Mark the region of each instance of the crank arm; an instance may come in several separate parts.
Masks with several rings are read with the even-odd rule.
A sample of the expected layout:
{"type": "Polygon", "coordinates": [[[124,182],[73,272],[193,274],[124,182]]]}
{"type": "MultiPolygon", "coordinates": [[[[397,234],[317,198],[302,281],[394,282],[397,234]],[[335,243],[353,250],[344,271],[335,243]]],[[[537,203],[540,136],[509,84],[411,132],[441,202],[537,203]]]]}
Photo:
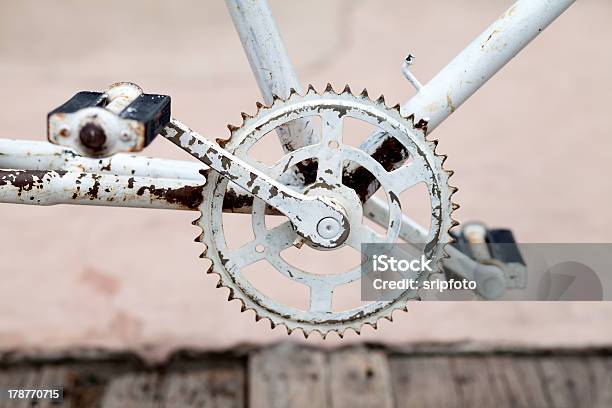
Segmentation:
{"type": "Polygon", "coordinates": [[[246,163],[227,151],[176,120],[172,120],[160,134],[226,178],[287,216],[298,233],[316,246],[327,248],[334,248],[343,243],[348,236],[349,230],[349,222],[342,208],[335,204],[316,196],[307,196],[290,189],[269,177],[262,172],[246,163]]]}

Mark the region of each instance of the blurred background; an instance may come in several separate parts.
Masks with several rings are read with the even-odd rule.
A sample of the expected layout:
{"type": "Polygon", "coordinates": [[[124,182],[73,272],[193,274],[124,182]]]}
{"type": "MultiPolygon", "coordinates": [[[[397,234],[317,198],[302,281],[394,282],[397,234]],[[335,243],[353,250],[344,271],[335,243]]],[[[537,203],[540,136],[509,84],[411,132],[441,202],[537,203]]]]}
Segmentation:
{"type": "MultiPolygon", "coordinates": [[[[252,313],[240,313],[239,302],[227,302],[227,291],[215,289],[216,277],[205,275],[207,264],[198,257],[202,247],[192,241],[199,231],[190,224],[196,214],[178,211],[62,206],[44,208],[3,204],[0,208],[0,350],[60,350],[93,346],[137,352],[156,359],[182,346],[217,351],[241,344],[266,344],[288,339],[283,328],[270,330],[267,322],[255,323],[252,313]]],[[[460,191],[453,199],[462,206],[455,216],[460,221],[481,220],[490,225],[511,227],[520,242],[611,242],[612,217],[607,210],[612,191],[607,175],[612,145],[612,116],[608,113],[612,89],[611,2],[604,0],[578,1],[434,132],[460,191]]],[[[3,0],[0,4],[0,138],[46,140],[45,114],[80,90],[99,90],[116,81],[134,81],[148,92],[168,94],[173,97],[173,115],[209,138],[226,137],[228,123],[240,124],[240,112],[254,112],[256,101],[262,100],[223,1],[105,1],[103,8],[99,3],[70,0],[43,2],[32,0],[3,0]]],[[[301,82],[322,89],[328,81],[340,89],[348,82],[354,91],[367,87],[371,96],[383,93],[390,104],[407,100],[414,92],[400,72],[401,61],[408,52],[416,56],[413,72],[425,83],[513,2],[506,0],[435,1],[399,0],[269,1],[301,82]]],[[[542,303],[424,302],[381,323],[377,332],[367,327],[361,335],[308,339],[307,344],[332,346],[363,342],[392,344],[470,340],[482,342],[553,346],[610,344],[612,303],[542,303]]],[[[146,155],[190,160],[187,155],[160,137],[145,151],[146,155]]],[[[294,333],[288,340],[304,343],[301,333],[294,333]]]]}

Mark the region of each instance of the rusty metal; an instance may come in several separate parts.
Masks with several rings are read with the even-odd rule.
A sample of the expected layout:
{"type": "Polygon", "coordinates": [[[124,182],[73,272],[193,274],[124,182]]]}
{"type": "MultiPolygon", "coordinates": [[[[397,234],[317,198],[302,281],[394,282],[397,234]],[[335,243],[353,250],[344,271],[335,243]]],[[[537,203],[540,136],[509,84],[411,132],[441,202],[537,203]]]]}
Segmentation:
{"type": "MultiPolygon", "coordinates": [[[[455,189],[448,185],[449,173],[442,166],[443,159],[434,152],[435,142],[426,140],[422,128],[416,127],[412,120],[401,117],[398,108],[387,108],[382,101],[371,101],[365,93],[354,97],[348,88],[337,95],[329,85],[321,95],[311,87],[306,95],[292,93],[288,100],[277,99],[271,107],[260,107],[255,117],[246,117],[242,126],[236,127],[223,146],[236,157],[246,163],[256,163],[249,155],[250,149],[266,134],[290,120],[320,114],[322,121],[321,143],[303,147],[287,154],[272,166],[259,165],[259,169],[270,179],[279,180],[298,163],[310,159],[317,164],[315,182],[304,188],[303,193],[320,195],[336,202],[346,211],[351,230],[345,244],[361,252],[361,243],[395,243],[402,225],[402,211],[398,198],[400,193],[423,182],[427,187],[432,208],[431,228],[425,234],[424,246],[420,249],[436,263],[443,260],[444,243],[451,241],[448,231],[455,223],[451,216],[454,206],[450,199],[455,189]],[[343,143],[342,122],[347,117],[363,121],[392,136],[413,159],[410,164],[396,169],[386,168],[366,152],[343,143]],[[363,223],[362,197],[367,196],[367,191],[362,193],[344,184],[342,164],[347,161],[355,162],[368,171],[382,187],[388,196],[389,207],[386,223],[386,234],[379,234],[363,223]]],[[[418,295],[413,291],[405,291],[391,302],[372,302],[356,308],[344,310],[333,310],[331,301],[335,287],[359,280],[361,276],[360,266],[344,272],[331,271],[327,274],[310,274],[288,263],[279,255],[284,249],[302,244],[290,221],[268,230],[265,224],[265,202],[254,199],[251,209],[251,222],[255,239],[236,249],[229,249],[221,218],[229,179],[219,172],[210,172],[204,191],[204,204],[200,208],[202,215],[196,222],[202,229],[202,234],[196,239],[205,243],[206,251],[202,256],[212,260],[210,272],[220,275],[219,285],[230,289],[230,299],[240,299],[244,310],[254,310],[258,318],[268,318],[273,325],[283,324],[289,332],[300,327],[306,335],[317,330],[324,336],[331,332],[343,333],[348,327],[358,332],[364,324],[376,325],[380,318],[389,318],[394,310],[405,308],[407,300],[418,295]],[[253,286],[242,272],[243,268],[264,259],[287,278],[308,287],[310,294],[310,304],[307,310],[293,308],[268,297],[253,286]]],[[[418,278],[427,279],[426,273],[418,278]]]]}
{"type": "MultiPolygon", "coordinates": [[[[299,83],[265,0],[226,0],[232,17],[268,107],[259,104],[255,119],[244,113],[242,127],[230,127],[231,139],[215,145],[186,128],[184,141],[178,134],[176,122],[165,130],[169,138],[211,167],[195,163],[119,155],[100,160],[81,157],[73,151],[32,142],[0,141],[0,170],[0,194],[0,202],[43,205],[74,204],[198,210],[205,215],[196,222],[204,232],[198,239],[206,243],[207,251],[204,255],[212,259],[211,272],[221,275],[220,285],[230,288],[230,298],[241,299],[244,309],[255,309],[257,317],[268,317],[273,324],[283,324],[290,330],[301,327],[306,334],[316,330],[325,333],[353,328],[358,333],[362,324],[376,325],[378,318],[387,317],[416,294],[405,292],[392,303],[380,303],[342,312],[331,311],[331,294],[336,284],[354,281],[359,276],[354,270],[328,278],[310,276],[286,264],[279,256],[279,251],[290,246],[312,245],[329,235],[348,233],[343,243],[359,250],[362,242],[394,242],[400,236],[439,261],[443,261],[443,247],[449,239],[448,229],[453,227],[451,194],[456,190],[448,185],[450,174],[443,167],[444,156],[437,156],[434,142],[425,137],[569,6],[574,0],[519,0],[426,85],[422,85],[409,70],[410,59],[406,61],[402,71],[419,92],[401,107],[387,108],[382,98],[374,102],[364,93],[355,98],[348,89],[338,96],[330,87],[320,96],[310,88],[306,96],[298,96],[299,83]],[[242,266],[265,258],[281,273],[310,287],[312,296],[309,311],[299,311],[276,304],[249,285],[240,273],[242,266]],[[432,210],[431,227],[427,231],[402,214],[397,194],[421,182],[428,186],[432,210]],[[256,240],[232,252],[225,247],[221,215],[223,211],[251,214],[256,240]],[[277,130],[286,156],[274,166],[265,168],[248,159],[247,150],[270,130],[277,130]],[[341,137],[341,118],[347,114],[381,128],[357,149],[343,145],[341,137]],[[289,216],[291,221],[269,230],[265,228],[264,214],[279,211],[289,216]],[[382,236],[360,224],[363,215],[387,227],[387,236],[382,236]],[[306,113],[322,116],[323,133],[313,127],[306,113]],[[372,196],[381,186],[387,194],[389,204],[384,204],[372,196]],[[306,201],[325,204],[311,212],[300,208],[306,201]],[[352,164],[343,167],[346,158],[352,164]]],[[[77,134],[60,118],[49,126],[50,138],[57,142],[69,139],[89,152],[99,150],[109,140],[94,127],[77,134]]],[[[473,269],[459,253],[444,262],[449,269],[473,269]]],[[[478,279],[496,278],[497,273],[490,264],[478,279]]],[[[118,141],[129,145],[133,139],[127,136],[118,141]]],[[[126,104],[117,99],[117,110],[126,104]]]]}
{"type": "MultiPolygon", "coordinates": [[[[301,86],[284,45],[279,31],[266,0],[226,0],[227,7],[235,27],[238,33],[249,62],[266,104],[271,105],[275,96],[286,99],[292,90],[301,92],[301,86]]],[[[308,117],[292,121],[277,129],[278,136],[285,153],[304,146],[310,145],[318,141],[318,131],[308,117]]]]}
{"type": "Polygon", "coordinates": [[[107,157],[122,151],[139,151],[143,149],[145,144],[144,126],[134,120],[120,120],[118,116],[120,112],[133,102],[136,98],[142,94],[142,88],[132,83],[121,82],[111,85],[104,94],[100,93],[99,99],[106,103],[105,107],[93,106],[68,113],[63,111],[50,113],[48,119],[48,138],[50,142],[73,149],[84,156],[95,157],[107,157]]]}
{"type": "MultiPolygon", "coordinates": [[[[259,166],[249,164],[190,129],[174,119],[162,132],[163,136],[208,166],[218,174],[237,185],[249,193],[270,205],[288,217],[296,231],[314,245],[326,248],[335,248],[343,244],[349,233],[349,227],[345,210],[334,202],[318,195],[307,196],[297,192],[273,179],[267,176],[259,166]],[[322,221],[329,219],[338,225],[336,233],[329,236],[318,227],[322,221]]],[[[242,128],[251,133],[267,133],[266,129],[272,130],[277,127],[269,125],[276,118],[265,118],[267,121],[246,117],[242,128]]],[[[334,163],[338,168],[325,169],[330,173],[335,171],[340,178],[342,162],[334,163]]],[[[319,149],[319,145],[312,145],[317,149],[322,150],[319,162],[320,167],[322,155],[327,156],[329,148],[319,149]]],[[[325,177],[318,173],[322,183],[325,177]]],[[[334,117],[327,117],[326,120],[333,121],[334,117]]],[[[280,116],[285,113],[281,111],[280,116]]]]}
{"type": "MultiPolygon", "coordinates": [[[[200,172],[209,170],[207,166],[198,161],[194,162],[182,160],[176,160],[129,155],[120,153],[108,158],[90,158],[81,156],[70,149],[39,141],[0,139],[0,169],[43,171],[73,172],[150,178],[154,179],[163,178],[169,183],[172,178],[176,180],[175,185],[168,188],[178,188],[187,182],[201,183],[202,178],[200,172]]],[[[250,213],[253,200],[253,196],[237,190],[235,186],[231,186],[226,195],[226,200],[224,204],[224,211],[235,213],[250,213]]],[[[281,214],[276,210],[268,205],[267,213],[276,215],[281,214]]]]}
{"type": "Polygon", "coordinates": [[[202,202],[202,190],[206,179],[202,177],[199,183],[169,179],[98,174],[58,170],[0,170],[0,202],[17,204],[40,205],[74,204],[104,206],[192,210],[196,210],[202,202]]]}
{"type": "Polygon", "coordinates": [[[78,155],[75,151],[68,148],[40,141],[0,139],[0,169],[33,170],[47,170],[70,171],[86,173],[99,173],[129,176],[184,180],[202,180],[199,171],[208,169],[202,163],[182,160],[174,160],[133,155],[120,153],[107,158],[89,158],[78,155]]]}
{"type": "MultiPolygon", "coordinates": [[[[481,87],[569,7],[573,4],[575,0],[520,0],[515,3],[477,37],[427,84],[422,85],[410,71],[409,67],[413,62],[413,58],[407,57],[402,66],[402,72],[417,90],[417,94],[401,105],[401,113],[406,116],[413,116],[417,122],[423,121],[425,130],[428,134],[453,113],[474,93],[481,87]]],[[[364,143],[372,154],[382,151],[385,138],[373,133],[364,143]]],[[[397,163],[391,160],[385,164],[390,166],[401,165],[403,160],[397,163]]],[[[367,189],[374,192],[378,187],[374,184],[367,189]]]]}
{"type": "MultiPolygon", "coordinates": [[[[404,116],[413,116],[428,134],[460,107],[465,101],[491,78],[547,27],[551,23],[573,4],[575,0],[520,0],[516,2],[476,38],[432,79],[423,86],[409,70],[413,60],[410,55],[403,61],[402,72],[417,90],[417,94],[401,105],[401,111],[404,116]]],[[[388,138],[375,133],[365,140],[362,148],[374,155],[383,153],[386,149],[383,145],[388,138]]],[[[392,167],[401,165],[404,159],[399,156],[399,161],[389,157],[383,159],[383,165],[392,167]]],[[[375,191],[379,188],[373,180],[371,187],[364,188],[368,191],[375,191]]]]}
{"type": "Polygon", "coordinates": [[[418,119],[427,119],[429,132],[433,130],[491,78],[505,65],[510,61],[551,23],[573,4],[575,0],[518,0],[488,27],[426,84],[421,88],[415,96],[401,106],[402,114],[413,115],[418,119]]]}

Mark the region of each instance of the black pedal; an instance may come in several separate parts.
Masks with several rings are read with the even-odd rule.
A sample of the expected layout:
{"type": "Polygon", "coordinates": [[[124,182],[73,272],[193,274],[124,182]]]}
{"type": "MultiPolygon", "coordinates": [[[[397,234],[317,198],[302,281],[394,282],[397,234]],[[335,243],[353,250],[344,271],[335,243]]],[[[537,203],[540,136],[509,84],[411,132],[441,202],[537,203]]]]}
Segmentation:
{"type": "Polygon", "coordinates": [[[473,223],[467,223],[459,232],[451,231],[451,234],[456,241],[451,244],[474,260],[482,261],[480,254],[479,246],[485,247],[490,259],[493,259],[505,264],[514,263],[526,265],[513,234],[511,230],[501,228],[491,229],[487,228],[481,224],[473,223]],[[465,230],[475,225],[477,225],[482,228],[482,235],[478,234],[475,240],[465,230]]]}
{"type": "Polygon", "coordinates": [[[141,88],[132,83],[121,82],[112,85],[106,92],[95,92],[85,91],[77,93],[65,103],[48,114],[48,138],[50,142],[74,149],[82,155],[92,157],[105,157],[121,152],[133,152],[140,151],[150,144],[156,136],[171,121],[171,96],[143,93],[141,88]]]}
{"type": "Polygon", "coordinates": [[[451,234],[455,240],[452,245],[466,255],[477,262],[483,264],[492,264],[498,266],[504,273],[506,284],[506,288],[525,288],[527,284],[527,265],[520,251],[519,247],[511,230],[502,228],[490,229],[480,223],[473,222],[464,224],[458,232],[452,231],[451,234]]]}

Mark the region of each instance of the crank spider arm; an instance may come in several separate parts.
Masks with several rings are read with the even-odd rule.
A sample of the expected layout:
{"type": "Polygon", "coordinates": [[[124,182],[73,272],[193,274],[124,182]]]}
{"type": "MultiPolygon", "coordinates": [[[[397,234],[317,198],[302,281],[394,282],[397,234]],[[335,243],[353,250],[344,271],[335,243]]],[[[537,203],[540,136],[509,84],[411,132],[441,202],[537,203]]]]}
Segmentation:
{"type": "Polygon", "coordinates": [[[348,220],[341,207],[317,197],[313,197],[298,193],[282,184],[270,178],[262,172],[246,163],[213,142],[208,140],[176,120],[172,120],[160,134],[226,178],[288,217],[296,231],[317,246],[333,248],[341,244],[348,237],[349,225],[348,220]]]}

